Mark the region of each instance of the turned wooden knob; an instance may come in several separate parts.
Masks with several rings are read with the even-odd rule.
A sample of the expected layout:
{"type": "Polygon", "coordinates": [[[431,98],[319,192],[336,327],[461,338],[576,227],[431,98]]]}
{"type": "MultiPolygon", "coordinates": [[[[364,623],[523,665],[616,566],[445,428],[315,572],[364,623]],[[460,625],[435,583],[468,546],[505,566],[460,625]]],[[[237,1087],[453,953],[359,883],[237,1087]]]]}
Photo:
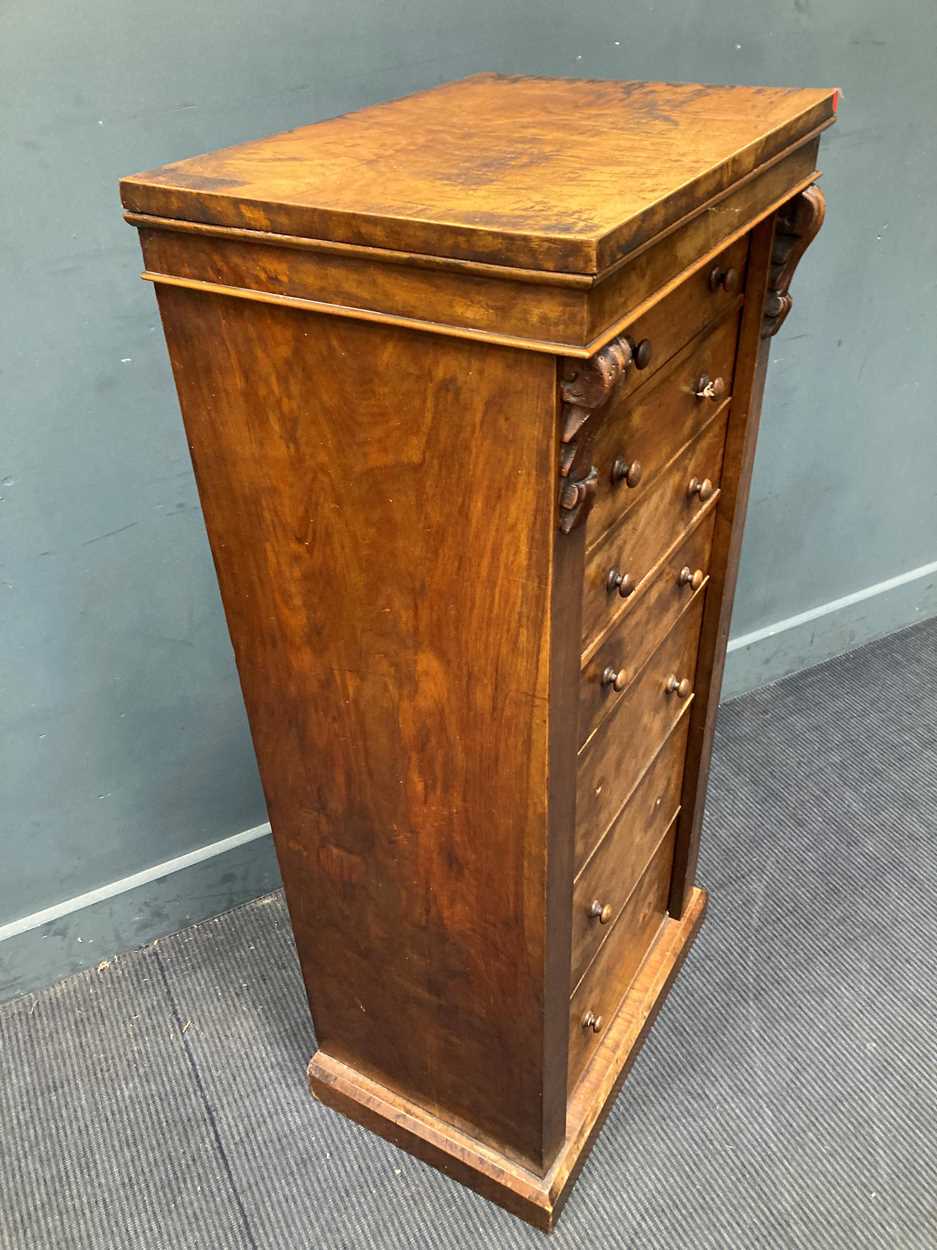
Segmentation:
{"type": "Polygon", "coordinates": [[[711,480],[707,478],[702,480],[693,477],[690,482],[688,488],[688,496],[691,497],[695,495],[703,502],[712,497],[715,488],[711,480]]]}
{"type": "Polygon", "coordinates": [[[684,566],[680,571],[678,578],[678,584],[681,588],[689,584],[694,592],[700,588],[704,580],[704,574],[701,569],[691,570],[688,566],[684,566]]]}
{"type": "Polygon", "coordinates": [[[632,352],[632,361],[636,369],[641,370],[645,369],[650,363],[652,356],[652,345],[650,340],[645,338],[636,343],[634,340],[629,338],[628,342],[632,352]]]}
{"type": "Polygon", "coordinates": [[[631,575],[626,573],[624,574],[618,570],[613,568],[609,573],[607,579],[607,588],[608,592],[617,591],[622,598],[627,597],[633,593],[635,586],[631,575]]]}
{"type": "Polygon", "coordinates": [[[589,915],[599,920],[600,924],[605,925],[609,923],[613,914],[613,910],[610,904],[606,904],[603,906],[599,900],[593,900],[589,909],[589,915]]]}
{"type": "Polygon", "coordinates": [[[731,295],[739,289],[739,271],[733,267],[725,269],[717,265],[711,271],[709,277],[709,289],[714,292],[720,288],[731,295]]]}
{"type": "Polygon", "coordinates": [[[603,1017],[600,1015],[596,1015],[590,1010],[583,1015],[581,1023],[584,1030],[590,1030],[595,1033],[599,1033],[603,1026],[603,1017]]]}
{"type": "Polygon", "coordinates": [[[726,388],[725,380],[720,375],[713,379],[709,375],[704,373],[699,378],[693,391],[697,399],[716,399],[724,395],[726,388]]]}
{"type": "Polygon", "coordinates": [[[641,463],[637,460],[630,463],[625,459],[621,457],[615,459],[611,472],[611,478],[614,485],[624,481],[629,487],[634,488],[639,484],[643,472],[641,463]]]}
{"type": "Polygon", "coordinates": [[[668,678],[666,684],[666,690],[670,693],[676,693],[679,698],[683,699],[687,698],[691,690],[691,684],[689,678],[678,679],[675,674],[671,674],[668,678]]]}
{"type": "Polygon", "coordinates": [[[617,692],[622,691],[626,684],[626,675],[624,670],[616,670],[611,666],[607,666],[602,675],[602,684],[606,686],[610,686],[617,692]]]}

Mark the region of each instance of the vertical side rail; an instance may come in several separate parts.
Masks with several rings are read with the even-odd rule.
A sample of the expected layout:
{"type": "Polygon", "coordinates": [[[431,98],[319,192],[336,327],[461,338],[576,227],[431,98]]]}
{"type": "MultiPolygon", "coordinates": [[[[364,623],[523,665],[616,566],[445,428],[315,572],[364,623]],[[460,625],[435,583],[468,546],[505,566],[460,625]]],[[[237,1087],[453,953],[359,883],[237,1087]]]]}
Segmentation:
{"type": "Polygon", "coordinates": [[[691,712],[687,756],[674,860],[669,909],[674,918],[681,918],[695,880],[700,832],[708,782],[715,724],[721,689],[770,345],[770,341],[791,309],[789,288],[797,263],[821,227],[826,209],[821,189],[812,185],[752,230],[744,306],[734,374],[733,398],[728,426],[710,567],[710,574],[695,681],[696,696],[691,712]]]}

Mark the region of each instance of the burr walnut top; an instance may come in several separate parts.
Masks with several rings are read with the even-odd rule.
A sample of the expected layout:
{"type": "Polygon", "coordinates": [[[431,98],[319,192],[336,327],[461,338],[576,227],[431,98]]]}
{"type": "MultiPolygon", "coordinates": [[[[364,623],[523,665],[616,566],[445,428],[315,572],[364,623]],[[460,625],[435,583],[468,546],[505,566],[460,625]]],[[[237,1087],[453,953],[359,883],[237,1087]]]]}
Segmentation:
{"type": "Polygon", "coordinates": [[[163,166],[122,180],[122,202],[129,212],[248,230],[544,271],[597,274],[681,221],[711,207],[728,191],[833,121],[836,90],[553,79],[482,74],[318,123],[163,166]]]}

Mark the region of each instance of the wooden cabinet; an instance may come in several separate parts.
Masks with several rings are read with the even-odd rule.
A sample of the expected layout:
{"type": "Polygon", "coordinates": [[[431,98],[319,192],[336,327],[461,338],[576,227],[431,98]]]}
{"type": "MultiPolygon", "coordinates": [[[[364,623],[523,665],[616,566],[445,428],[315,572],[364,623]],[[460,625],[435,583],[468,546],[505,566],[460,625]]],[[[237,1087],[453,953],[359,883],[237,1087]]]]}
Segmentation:
{"type": "Polygon", "coordinates": [[[705,894],[694,885],[696,850],[770,335],[789,312],[792,269],[823,220],[816,163],[820,132],[834,120],[835,91],[480,77],[124,179],[121,196],[157,294],[262,776],[319,1047],[308,1068],[313,1094],[536,1224],[549,1228],[705,910],[705,894]]]}

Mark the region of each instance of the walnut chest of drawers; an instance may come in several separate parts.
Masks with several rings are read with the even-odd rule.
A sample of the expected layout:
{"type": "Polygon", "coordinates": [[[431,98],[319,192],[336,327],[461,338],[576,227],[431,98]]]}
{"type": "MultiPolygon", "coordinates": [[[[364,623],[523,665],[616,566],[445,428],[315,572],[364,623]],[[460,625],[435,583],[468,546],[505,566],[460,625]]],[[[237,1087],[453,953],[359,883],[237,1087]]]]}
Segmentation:
{"type": "Polygon", "coordinates": [[[308,1069],[313,1094],[537,1225],[549,1229],[702,917],[706,896],[694,883],[697,844],[770,336],[788,313],[791,273],[824,218],[816,165],[820,132],[834,120],[835,91],[480,77],[124,179],[120,190],[157,295],[259,763],[319,1048],[308,1069]]]}

